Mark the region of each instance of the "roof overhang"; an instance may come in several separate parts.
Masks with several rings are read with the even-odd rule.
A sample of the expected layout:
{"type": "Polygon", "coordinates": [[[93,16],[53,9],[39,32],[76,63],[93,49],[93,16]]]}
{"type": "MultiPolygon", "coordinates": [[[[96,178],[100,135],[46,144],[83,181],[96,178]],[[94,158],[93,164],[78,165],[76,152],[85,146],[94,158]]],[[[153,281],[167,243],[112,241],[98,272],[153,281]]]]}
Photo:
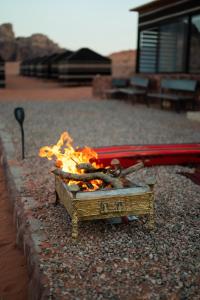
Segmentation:
{"type": "Polygon", "coordinates": [[[166,21],[170,19],[177,18],[186,15],[200,12],[200,5],[199,1],[193,0],[155,0],[157,1],[152,1],[144,5],[131,9],[131,11],[135,11],[139,12],[139,28],[145,28],[143,27],[153,26],[162,22],[166,21]]]}
{"type": "Polygon", "coordinates": [[[135,7],[129,10],[131,11],[140,13],[144,13],[149,11],[155,9],[162,7],[165,4],[172,3],[175,1],[171,0],[154,0],[150,2],[140,6],[135,7]]]}

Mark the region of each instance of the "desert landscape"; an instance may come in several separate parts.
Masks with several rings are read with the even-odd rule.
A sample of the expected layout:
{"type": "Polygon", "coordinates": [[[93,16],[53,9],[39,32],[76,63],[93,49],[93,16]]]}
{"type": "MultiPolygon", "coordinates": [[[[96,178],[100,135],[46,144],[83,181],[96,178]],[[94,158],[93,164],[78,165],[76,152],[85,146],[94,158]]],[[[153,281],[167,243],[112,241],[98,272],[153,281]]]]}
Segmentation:
{"type": "Polygon", "coordinates": [[[63,86],[58,82],[49,80],[43,80],[34,78],[24,77],[19,75],[19,62],[7,62],[6,65],[6,89],[0,89],[0,100],[14,100],[25,101],[32,100],[36,101],[47,100],[67,100],[72,99],[77,100],[81,98],[86,99],[90,99],[92,96],[92,87],[85,87],[67,88],[63,86]]]}
{"type": "MultiPolygon", "coordinates": [[[[11,226],[7,226],[1,239],[1,252],[6,253],[9,246],[9,261],[6,261],[6,276],[0,277],[3,287],[1,294],[7,299],[17,299],[24,300],[34,295],[37,299],[52,298],[74,299],[78,297],[84,299],[113,299],[144,299],[157,298],[161,295],[176,299],[185,296],[190,299],[197,299],[198,289],[198,269],[196,263],[197,248],[196,229],[196,222],[198,207],[199,186],[189,179],[177,174],[181,172],[191,172],[191,168],[179,166],[158,166],[143,169],[131,179],[137,184],[150,176],[156,177],[155,195],[156,229],[149,234],[142,223],[135,221],[113,225],[103,221],[94,221],[82,222],[79,227],[79,238],[75,244],[71,239],[71,219],[62,205],[54,206],[55,198],[54,179],[50,171],[53,164],[37,156],[41,146],[54,144],[62,132],[69,131],[75,142],[75,146],[91,146],[135,144],[199,142],[199,124],[186,119],[184,114],[175,115],[172,111],[164,111],[122,101],[97,99],[93,98],[91,87],[62,87],[56,82],[19,76],[18,71],[19,64],[14,62],[6,65],[7,88],[0,91],[1,106],[0,115],[1,120],[2,160],[9,171],[6,178],[8,186],[12,186],[11,199],[18,199],[14,209],[15,221],[18,225],[18,244],[24,251],[27,260],[17,251],[11,226]],[[12,113],[17,106],[23,107],[26,113],[24,125],[25,131],[25,160],[21,160],[20,130],[12,113]],[[14,267],[13,260],[19,262],[14,267]],[[107,123],[110,127],[108,132],[107,123]]],[[[11,215],[4,197],[7,197],[3,178],[1,184],[2,193],[1,208],[2,220],[11,215]]],[[[1,256],[1,266],[5,264],[4,256],[1,256]]]]}
{"type": "Polygon", "coordinates": [[[0,300],[185,300],[199,300],[199,222],[200,208],[199,204],[200,186],[200,99],[198,65],[193,61],[198,55],[200,31],[200,18],[197,1],[134,0],[132,9],[128,0],[118,1],[59,1],[48,3],[37,0],[20,5],[18,0],[2,1],[0,13],[1,24],[0,29],[0,300]]]}

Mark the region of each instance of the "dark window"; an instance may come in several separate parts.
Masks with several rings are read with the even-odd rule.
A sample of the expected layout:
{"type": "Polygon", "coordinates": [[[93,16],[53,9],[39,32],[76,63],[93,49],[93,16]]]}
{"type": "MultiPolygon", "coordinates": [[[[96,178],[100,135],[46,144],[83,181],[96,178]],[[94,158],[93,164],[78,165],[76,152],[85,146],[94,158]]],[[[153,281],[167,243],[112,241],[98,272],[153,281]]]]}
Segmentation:
{"type": "Polygon", "coordinates": [[[168,24],[160,26],[159,42],[159,46],[158,53],[159,53],[158,60],[158,72],[184,72],[186,67],[185,63],[186,61],[187,40],[187,36],[188,24],[187,19],[182,19],[174,23],[168,24]]]}
{"type": "Polygon", "coordinates": [[[188,18],[181,18],[175,22],[169,23],[164,24],[152,29],[141,31],[140,36],[139,68],[139,72],[149,73],[162,72],[186,72],[186,55],[187,49],[188,27],[188,18]]]}
{"type": "Polygon", "coordinates": [[[196,15],[198,16],[193,16],[191,19],[191,28],[190,35],[191,33],[190,48],[190,63],[189,68],[190,72],[199,73],[200,73],[200,15],[196,15]]]}
{"type": "Polygon", "coordinates": [[[141,32],[140,37],[140,48],[139,67],[139,72],[151,73],[155,73],[157,70],[157,59],[158,39],[158,28],[154,28],[152,29],[146,30],[141,32]]]}

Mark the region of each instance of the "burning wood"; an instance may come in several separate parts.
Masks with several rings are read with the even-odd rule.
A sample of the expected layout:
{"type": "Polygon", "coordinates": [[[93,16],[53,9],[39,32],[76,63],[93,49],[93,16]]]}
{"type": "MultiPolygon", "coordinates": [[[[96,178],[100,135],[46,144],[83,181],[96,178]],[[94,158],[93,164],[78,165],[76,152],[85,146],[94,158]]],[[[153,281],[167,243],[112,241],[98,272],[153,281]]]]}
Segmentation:
{"type": "Polygon", "coordinates": [[[130,167],[123,170],[122,171],[120,175],[122,177],[126,176],[134,172],[139,170],[144,167],[144,163],[142,162],[140,162],[136,164],[131,166],[130,167]]]}
{"type": "Polygon", "coordinates": [[[113,159],[111,162],[111,167],[109,171],[113,176],[118,177],[121,173],[122,168],[119,160],[117,159],[113,159]]]}
{"type": "Polygon", "coordinates": [[[80,163],[82,164],[78,164],[77,167],[78,170],[84,170],[86,174],[87,173],[101,172],[105,173],[107,172],[106,169],[107,168],[98,168],[92,167],[94,166],[90,163],[80,163]]]}
{"type": "Polygon", "coordinates": [[[54,169],[56,170],[52,171],[55,175],[59,176],[63,179],[66,179],[78,181],[82,181],[86,182],[91,181],[97,179],[104,181],[106,184],[110,184],[113,188],[123,188],[122,182],[116,178],[110,176],[106,174],[100,172],[80,174],[76,174],[65,172],[60,169],[54,169]]]}
{"type": "Polygon", "coordinates": [[[86,173],[80,174],[76,174],[62,171],[61,169],[56,169],[51,172],[58,176],[59,176],[63,179],[73,180],[78,182],[82,181],[87,183],[88,188],[91,189],[93,185],[90,181],[97,179],[102,180],[105,184],[110,185],[114,188],[122,188],[125,186],[131,186],[134,184],[133,183],[124,177],[140,169],[145,165],[142,162],[123,170],[122,171],[117,179],[116,175],[116,173],[114,178],[112,173],[110,173],[112,169],[110,168],[104,169],[106,168],[101,168],[97,169],[88,163],[89,164],[80,164],[77,169],[83,169],[87,172],[86,173]],[[91,184],[91,185],[88,186],[89,182],[91,184]]]}
{"type": "Polygon", "coordinates": [[[107,167],[97,163],[99,157],[95,151],[87,147],[76,150],[72,147],[72,140],[66,132],[64,132],[55,146],[46,146],[40,149],[39,155],[53,161],[56,169],[52,172],[55,176],[56,196],[56,200],[55,204],[62,203],[70,215],[72,222],[72,237],[77,239],[78,233],[78,221],[83,220],[104,219],[118,217],[122,217],[132,215],[137,216],[148,215],[148,228],[151,229],[154,227],[154,200],[153,187],[155,182],[151,179],[146,187],[137,187],[126,177],[130,174],[139,170],[145,165],[141,162],[123,170],[119,160],[113,159],[107,167]]]}
{"type": "Polygon", "coordinates": [[[52,172],[57,176],[67,181],[69,187],[72,192],[84,191],[88,191],[95,190],[103,188],[121,188],[133,185],[126,177],[128,175],[144,167],[144,164],[141,162],[130,167],[126,169],[122,169],[121,165],[119,160],[115,159],[112,160],[110,166],[104,166],[95,162],[90,163],[98,158],[97,154],[92,148],[86,147],[81,150],[75,150],[72,145],[72,140],[68,133],[64,132],[61,136],[59,140],[56,145],[50,146],[46,146],[40,149],[40,153],[38,154],[42,157],[45,157],[50,160],[55,160],[56,169],[52,172]]]}

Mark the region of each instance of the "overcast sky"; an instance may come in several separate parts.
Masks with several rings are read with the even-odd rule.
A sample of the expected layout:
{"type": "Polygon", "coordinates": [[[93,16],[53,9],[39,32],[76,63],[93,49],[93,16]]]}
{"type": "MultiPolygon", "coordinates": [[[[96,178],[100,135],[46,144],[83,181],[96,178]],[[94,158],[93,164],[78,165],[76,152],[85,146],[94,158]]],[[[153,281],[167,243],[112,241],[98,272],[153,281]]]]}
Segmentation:
{"type": "Polygon", "coordinates": [[[118,51],[136,48],[137,32],[137,13],[128,11],[132,8],[145,3],[150,2],[150,0],[2,0],[0,10],[0,23],[5,23],[9,22],[13,24],[16,36],[28,36],[34,33],[42,33],[47,35],[62,47],[74,50],[83,47],[88,47],[105,55],[118,51]]]}

